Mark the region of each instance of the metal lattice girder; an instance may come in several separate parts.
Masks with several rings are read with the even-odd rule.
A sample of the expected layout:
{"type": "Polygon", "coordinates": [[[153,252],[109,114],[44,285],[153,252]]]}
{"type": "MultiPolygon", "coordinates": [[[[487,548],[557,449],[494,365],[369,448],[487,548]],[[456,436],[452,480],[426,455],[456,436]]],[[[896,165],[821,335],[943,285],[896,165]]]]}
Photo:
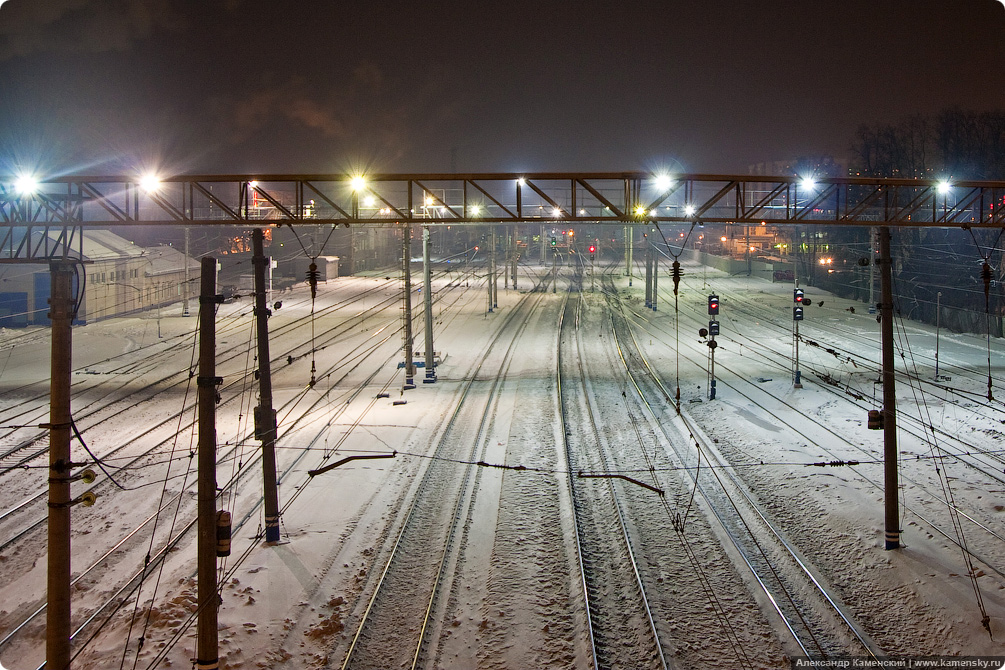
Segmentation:
{"type": "Polygon", "coordinates": [[[638,172],[619,173],[459,174],[368,175],[226,175],[169,177],[146,189],[138,178],[103,176],[69,176],[40,181],[33,193],[15,193],[13,178],[0,178],[0,226],[55,225],[119,226],[181,223],[186,225],[327,223],[353,225],[520,223],[558,221],[575,223],[716,222],[747,224],[790,224],[887,225],[897,227],[1005,227],[1005,181],[957,181],[947,187],[934,180],[859,178],[819,178],[811,186],[797,177],[707,175],[678,175],[669,179],[638,172]]]}
{"type": "Polygon", "coordinates": [[[83,260],[83,226],[33,224],[35,225],[0,225],[0,263],[19,263],[30,262],[47,263],[58,260],[83,260]]]}

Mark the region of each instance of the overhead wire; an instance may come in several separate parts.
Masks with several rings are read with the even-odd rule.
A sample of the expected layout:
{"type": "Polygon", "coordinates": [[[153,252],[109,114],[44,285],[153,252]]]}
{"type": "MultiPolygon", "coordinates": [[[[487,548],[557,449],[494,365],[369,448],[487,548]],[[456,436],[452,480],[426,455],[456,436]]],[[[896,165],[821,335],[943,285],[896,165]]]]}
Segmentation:
{"type": "MultiPolygon", "coordinates": [[[[691,543],[684,526],[674,523],[678,516],[670,507],[665,496],[661,496],[660,504],[664,512],[668,517],[702,589],[727,640],[739,660],[750,667],[752,663],[720,599],[691,543]]],[[[622,396],[627,404],[627,391],[631,383],[639,394],[642,394],[632,376],[617,336],[613,308],[610,315],[610,325],[615,347],[624,367],[624,380],[622,384],[622,396]]],[[[629,411],[647,468],[645,470],[652,478],[659,489],[660,485],[653,463],[645,449],[636,421],[634,412],[629,411]]],[[[617,301],[620,305],[620,299],[616,294],[608,293],[605,297],[610,301],[617,301]]],[[[642,402],[648,406],[643,396],[642,402]]]]}
{"type": "MultiPolygon", "coordinates": [[[[981,616],[981,624],[993,638],[990,626],[990,620],[977,578],[977,571],[972,558],[950,480],[947,472],[944,458],[939,458],[935,468],[957,540],[981,616]]],[[[903,362],[913,367],[917,377],[917,367],[914,359],[909,336],[899,309],[897,308],[895,322],[900,343],[900,355],[903,362]]],[[[913,395],[915,405],[923,416],[928,416],[928,425],[933,425],[926,399],[912,381],[909,385],[913,395]]],[[[938,455],[943,456],[944,452],[939,444],[934,431],[929,435],[928,431],[923,431],[924,438],[929,446],[929,451],[934,457],[938,449],[938,455]]],[[[899,470],[902,450],[898,450],[897,465],[899,470]]],[[[901,527],[903,526],[903,511],[907,506],[902,506],[901,527]]],[[[990,395],[990,377],[989,379],[989,397],[990,395]]],[[[893,282],[897,281],[894,273],[893,282]]],[[[901,497],[907,494],[902,491],[901,497]]]]}
{"type": "MultiPolygon", "coordinates": [[[[123,645],[123,652],[120,664],[120,670],[125,666],[132,629],[139,614],[140,597],[150,563],[158,527],[160,523],[160,511],[166,507],[164,502],[167,492],[168,483],[171,478],[171,466],[177,449],[186,407],[191,390],[193,377],[189,375],[182,401],[182,411],[178,413],[178,423],[176,428],[161,488],[160,500],[139,580],[136,589],[137,594],[123,645]]],[[[194,418],[190,425],[187,459],[187,466],[182,475],[183,479],[181,487],[166,535],[170,539],[178,520],[184,491],[195,461],[193,445],[195,438],[195,427],[197,422],[194,418]]],[[[145,642],[153,611],[153,604],[156,600],[163,575],[164,561],[158,562],[158,570],[146,613],[143,617],[142,631],[137,641],[137,647],[132,666],[135,669],[145,642]]],[[[190,367],[194,364],[198,343],[197,330],[198,319],[193,332],[190,354],[190,367]]],[[[166,556],[168,543],[162,549],[166,556]]],[[[200,310],[208,306],[200,304],[200,310]]],[[[196,412],[194,403],[191,411],[196,412]]]]}

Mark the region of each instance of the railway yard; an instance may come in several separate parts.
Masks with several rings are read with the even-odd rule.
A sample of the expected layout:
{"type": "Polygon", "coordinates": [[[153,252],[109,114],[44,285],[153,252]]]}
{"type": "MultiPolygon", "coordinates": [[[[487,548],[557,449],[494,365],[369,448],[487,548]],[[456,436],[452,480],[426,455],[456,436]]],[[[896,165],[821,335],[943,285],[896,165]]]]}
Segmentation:
{"type": "MultiPolygon", "coordinates": [[[[662,277],[657,311],[645,306],[642,279],[630,282],[623,267],[565,261],[558,269],[520,265],[518,288],[500,287],[497,306],[488,309],[484,269],[475,264],[433,266],[436,381],[403,390],[401,271],[346,277],[319,284],[316,299],[303,282],[284,292],[270,322],[273,392],[279,421],[278,460],[282,542],[263,544],[261,450],[251,418],[256,401],[254,320],[250,296],[219,306],[217,316],[217,422],[219,506],[233,514],[233,553],[219,562],[221,657],[226,668],[789,668],[790,659],[1005,653],[1005,366],[1000,341],[942,331],[936,375],[936,329],[896,319],[902,549],[883,550],[883,433],[867,429],[867,415],[882,404],[878,323],[863,305],[803,287],[817,304],[807,308],[798,343],[802,389],[793,386],[792,284],[735,276],[687,263],[677,296],[662,277]],[[706,297],[720,296],[719,331],[714,351],[698,330],[708,324],[706,297]],[[312,477],[307,472],[351,455],[389,457],[354,461],[312,477]]],[[[73,459],[96,469],[96,481],[74,483],[74,496],[91,489],[98,502],[72,510],[74,668],[187,667],[195,655],[196,320],[174,307],[158,321],[146,314],[91,323],[73,330],[73,459]]],[[[36,670],[45,660],[46,477],[49,339],[47,329],[0,331],[0,662],[10,670],[36,670]]]]}

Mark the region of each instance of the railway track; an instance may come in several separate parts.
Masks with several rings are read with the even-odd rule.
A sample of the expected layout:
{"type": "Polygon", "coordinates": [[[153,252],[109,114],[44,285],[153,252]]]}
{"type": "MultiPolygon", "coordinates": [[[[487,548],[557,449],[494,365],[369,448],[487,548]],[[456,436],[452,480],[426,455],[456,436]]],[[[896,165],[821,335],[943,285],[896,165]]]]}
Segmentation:
{"type": "MultiPolygon", "coordinates": [[[[321,371],[321,378],[333,374],[340,368],[349,368],[344,377],[357,367],[371,354],[395,335],[396,331],[383,333],[386,327],[375,329],[369,329],[368,339],[384,337],[377,344],[370,347],[369,351],[361,351],[358,359],[354,361],[356,354],[349,352],[346,360],[337,360],[330,368],[321,371]]],[[[325,393],[320,395],[298,415],[291,417],[284,433],[299,430],[299,424],[312,422],[317,412],[326,409],[325,393]]],[[[116,546],[116,551],[109,551],[88,567],[83,568],[83,575],[112,560],[120,560],[127,541],[135,544],[137,531],[151,520],[147,519],[127,534],[116,546]]],[[[223,491],[234,489],[249,475],[256,471],[254,467],[260,459],[259,455],[243,463],[234,476],[221,487],[223,491]]],[[[4,544],[5,548],[39,527],[46,521],[43,515],[36,521],[25,526],[22,530],[7,538],[4,544]]],[[[371,374],[350,398],[362,391],[364,387],[370,383],[375,374],[389,365],[398,354],[396,349],[389,359],[375,366],[375,372],[371,374]]],[[[220,461],[234,458],[243,441],[251,439],[250,435],[243,440],[238,440],[222,452],[220,461]]],[[[251,517],[255,508],[261,504],[261,496],[259,492],[256,504],[251,507],[239,521],[235,518],[235,530],[251,517]]],[[[296,459],[284,469],[281,474],[284,478],[300,459],[304,457],[309,451],[297,452],[296,459]]],[[[12,513],[26,508],[29,503],[38,500],[38,495],[31,499],[23,501],[7,512],[12,513]]],[[[19,630],[45,609],[44,605],[14,628],[19,630]]],[[[295,397],[279,408],[282,415],[285,410],[290,411],[300,400],[295,397]]],[[[114,600],[108,600],[96,607],[95,612],[100,612],[112,605],[114,600]]],[[[0,643],[0,648],[12,640],[9,634],[0,643]]],[[[100,480],[95,488],[108,484],[107,480],[100,480]]],[[[349,405],[347,400],[345,405],[340,405],[339,412],[349,405]]],[[[162,443],[158,443],[151,449],[155,450],[162,443]]],[[[328,429],[324,427],[320,430],[325,433],[328,429]]],[[[458,294],[458,298],[464,296],[463,292],[458,294]]],[[[336,379],[335,386],[340,383],[336,379]]],[[[143,454],[136,458],[144,458],[143,454]]]]}
{"type": "MultiPolygon", "coordinates": [[[[134,359],[138,351],[131,351],[77,371],[78,376],[90,370],[101,370],[96,382],[75,389],[74,394],[88,399],[74,409],[75,418],[84,434],[117,419],[122,415],[167,393],[188,377],[182,369],[136,383],[134,359]],[[119,358],[125,362],[114,363],[119,358]]],[[[0,456],[0,476],[24,467],[48,452],[48,444],[38,444],[47,438],[48,432],[39,430],[6,448],[0,456]]],[[[48,414],[48,387],[44,390],[7,406],[0,423],[31,425],[43,422],[48,414]]],[[[171,338],[170,342],[142,348],[143,352],[152,347],[160,349],[146,364],[177,369],[177,364],[171,365],[172,359],[191,346],[192,334],[171,338]]],[[[375,292],[383,291],[385,286],[379,286],[320,310],[317,317],[327,317],[375,292]]],[[[218,362],[221,366],[237,361],[246,353],[247,347],[243,343],[220,348],[218,362]]],[[[356,325],[349,321],[336,328],[323,332],[317,346],[328,347],[356,325]]],[[[248,327],[243,319],[229,317],[218,333],[221,339],[248,327]]],[[[277,338],[294,334],[297,330],[309,326],[302,319],[279,326],[272,335],[277,338]]],[[[397,304],[393,295],[377,304],[374,315],[397,304]]],[[[33,384],[6,391],[4,395],[22,392],[38,384],[33,384]]],[[[274,363],[279,364],[294,352],[284,352],[275,358],[274,363]]],[[[21,428],[12,430],[0,439],[11,438],[21,428]]],[[[355,316],[359,319],[365,318],[362,313],[355,316]]],[[[231,380],[231,385],[242,380],[231,380]]]]}
{"type": "Polygon", "coordinates": [[[427,636],[436,625],[434,615],[448,585],[444,580],[456,559],[458,548],[456,539],[473,499],[478,467],[474,465],[459,465],[457,461],[472,463],[482,459],[493,405],[505,380],[505,372],[511,362],[529,313],[540,301],[541,295],[529,294],[509,314],[465,383],[453,412],[437,436],[435,449],[411,497],[371,592],[363,607],[341,666],[345,670],[356,668],[419,667],[430,641],[427,636]],[[500,372],[487,383],[478,378],[490,354],[507,338],[509,342],[498,363],[500,372]]]}
{"type": "Polygon", "coordinates": [[[696,461],[690,447],[695,446],[706,463],[713,465],[697,474],[694,485],[731,544],[738,553],[802,653],[810,657],[824,659],[847,654],[877,657],[883,654],[855,620],[817,572],[771,520],[743,483],[734,475],[724,459],[711,444],[701,442],[700,432],[692,425],[671,432],[669,426],[677,423],[667,411],[668,405],[672,408],[672,396],[649,365],[632,335],[620,305],[609,292],[611,331],[616,341],[620,359],[640,400],[647,409],[670,451],[658,450],[653,455],[663,461],[653,467],[672,468],[696,461]]]}
{"type": "Polygon", "coordinates": [[[594,668],[673,668],[667,662],[642,580],[620,500],[612,480],[608,479],[602,484],[576,478],[572,473],[586,471],[605,472],[612,471],[594,411],[585,372],[579,339],[579,310],[582,302],[578,293],[567,298],[559,324],[557,389],[564,448],[570,473],[568,480],[574,511],[574,523],[580,581],[583,586],[594,668]],[[564,349],[571,349],[571,356],[563,356],[564,349]]]}
{"type": "MultiPolygon", "coordinates": [[[[771,412],[771,421],[823,450],[833,460],[860,460],[871,462],[882,458],[878,451],[865,448],[861,443],[860,435],[847,435],[847,426],[841,425],[835,427],[818,421],[815,416],[794,405],[792,399],[772,391],[771,387],[756,383],[720,357],[716,364],[719,384],[759,407],[778,406],[789,410],[786,414],[771,412]],[[817,430],[828,437],[823,440],[814,435],[817,430]]],[[[988,480],[992,487],[1005,485],[1005,476],[1001,475],[1002,454],[993,449],[989,450],[971,442],[965,442],[901,405],[900,410],[899,432],[915,439],[915,445],[928,445],[931,439],[929,432],[940,436],[938,453],[965,466],[988,480]]],[[[901,477],[903,483],[912,485],[928,499],[946,505],[943,489],[931,481],[930,450],[919,450],[909,444],[902,444],[902,453],[925,457],[915,464],[915,459],[904,458],[901,477]]],[[[860,396],[826,382],[828,374],[803,360],[803,370],[812,372],[821,380],[820,389],[842,403],[849,403],[857,407],[862,416],[873,406],[860,396]]],[[[984,513],[956,505],[953,510],[962,518],[999,542],[1005,540],[1005,531],[996,527],[996,519],[984,513]]],[[[746,339],[746,355],[758,355],[767,369],[788,375],[788,368],[778,362],[780,353],[761,341],[746,339]]],[[[660,328],[646,315],[630,309],[633,323],[643,327],[650,336],[673,338],[672,334],[660,328]]],[[[930,514],[908,502],[907,510],[917,515],[953,543],[959,543],[953,533],[942,529],[950,523],[937,523],[930,514]]],[[[862,480],[879,491],[883,491],[882,482],[866,475],[858,468],[852,468],[862,480]]],[[[693,356],[685,358],[685,365],[699,372],[701,367],[692,361],[693,356]]],[[[689,350],[701,354],[693,343],[689,339],[681,344],[689,350]]],[[[984,558],[974,555],[997,572],[1003,572],[984,558]]],[[[694,320],[695,328],[702,322],[694,320]]]]}

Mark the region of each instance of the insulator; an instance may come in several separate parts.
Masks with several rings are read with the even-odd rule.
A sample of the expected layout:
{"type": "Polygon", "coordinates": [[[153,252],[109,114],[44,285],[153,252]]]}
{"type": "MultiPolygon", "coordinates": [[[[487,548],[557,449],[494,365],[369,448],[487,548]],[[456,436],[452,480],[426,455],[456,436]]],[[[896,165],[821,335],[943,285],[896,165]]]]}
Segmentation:
{"type": "Polygon", "coordinates": [[[232,521],[232,516],[230,512],[225,510],[217,511],[216,544],[216,552],[218,557],[225,557],[230,555],[231,551],[232,521]]]}
{"type": "Polygon", "coordinates": [[[989,299],[989,295],[991,279],[991,266],[985,261],[982,266],[982,279],[984,286],[984,290],[986,301],[990,300],[989,299]]]}
{"type": "Polygon", "coordinates": [[[676,296],[678,293],[678,289],[682,274],[681,267],[679,261],[675,260],[672,265],[672,276],[674,287],[673,291],[676,296]]]}
{"type": "Polygon", "coordinates": [[[316,263],[312,261],[306,274],[307,280],[311,289],[312,301],[316,298],[317,287],[319,276],[319,272],[316,263]]]}

